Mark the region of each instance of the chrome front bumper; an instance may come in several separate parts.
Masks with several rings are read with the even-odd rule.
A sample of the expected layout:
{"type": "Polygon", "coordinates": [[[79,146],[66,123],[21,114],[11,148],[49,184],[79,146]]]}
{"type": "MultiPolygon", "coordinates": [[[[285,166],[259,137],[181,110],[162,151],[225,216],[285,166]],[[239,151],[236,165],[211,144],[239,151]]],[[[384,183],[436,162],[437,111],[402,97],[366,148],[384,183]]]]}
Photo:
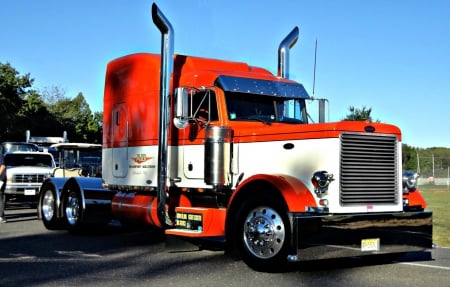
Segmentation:
{"type": "Polygon", "coordinates": [[[361,256],[375,254],[400,253],[419,251],[424,251],[432,248],[432,211],[421,211],[419,212],[407,212],[372,214],[330,215],[317,215],[293,214],[293,239],[292,252],[288,257],[288,261],[305,261],[334,258],[361,256]]]}

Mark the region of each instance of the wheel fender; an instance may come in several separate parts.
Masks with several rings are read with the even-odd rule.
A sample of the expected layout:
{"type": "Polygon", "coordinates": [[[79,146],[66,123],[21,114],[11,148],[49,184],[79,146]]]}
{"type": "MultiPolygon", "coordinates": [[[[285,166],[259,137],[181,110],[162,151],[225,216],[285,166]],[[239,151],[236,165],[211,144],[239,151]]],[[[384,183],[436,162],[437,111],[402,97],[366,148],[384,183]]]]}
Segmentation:
{"type": "Polygon", "coordinates": [[[112,217],[111,204],[115,191],[103,187],[103,182],[101,178],[89,177],[72,177],[65,182],[61,192],[61,200],[60,211],[63,215],[64,209],[63,202],[71,190],[79,192],[81,202],[80,211],[80,222],[89,224],[94,223],[101,222],[101,223],[109,221],[112,217]]]}
{"type": "Polygon", "coordinates": [[[420,191],[418,190],[414,190],[416,191],[409,192],[408,194],[404,194],[403,197],[404,199],[408,199],[409,205],[410,206],[420,206],[424,209],[428,208],[427,207],[427,204],[420,191]]]}
{"type": "Polygon", "coordinates": [[[66,178],[49,178],[45,180],[41,186],[38,206],[38,218],[41,219],[41,203],[44,192],[43,188],[49,185],[53,186],[51,188],[56,191],[56,217],[59,218],[62,216],[61,209],[61,196],[62,190],[65,184],[68,179],[66,178]]]}
{"type": "Polygon", "coordinates": [[[229,202],[229,206],[233,204],[235,200],[239,198],[241,193],[246,193],[253,184],[266,184],[270,185],[278,191],[283,198],[289,212],[305,212],[308,207],[318,207],[315,199],[305,184],[296,178],[288,175],[280,174],[257,174],[246,179],[241,183],[239,185],[233,194],[229,202]]]}
{"type": "MultiPolygon", "coordinates": [[[[61,199],[60,210],[61,214],[63,214],[64,210],[63,202],[68,195],[69,191],[74,190],[78,190],[80,194],[81,198],[81,206],[82,204],[81,210],[85,210],[86,206],[86,202],[85,197],[82,186],[79,182],[76,177],[72,177],[67,180],[66,181],[61,191],[61,199]]],[[[84,214],[83,212],[82,215],[84,214]]]]}

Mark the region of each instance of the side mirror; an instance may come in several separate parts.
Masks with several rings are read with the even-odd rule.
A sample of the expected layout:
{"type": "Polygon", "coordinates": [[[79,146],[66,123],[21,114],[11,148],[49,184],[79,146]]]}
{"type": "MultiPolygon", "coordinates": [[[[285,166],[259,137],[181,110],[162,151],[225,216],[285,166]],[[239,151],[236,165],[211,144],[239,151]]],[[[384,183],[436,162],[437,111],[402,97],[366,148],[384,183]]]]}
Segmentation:
{"type": "Polygon", "coordinates": [[[183,129],[187,126],[189,121],[188,106],[188,90],[185,88],[180,87],[175,89],[174,100],[175,105],[174,110],[174,119],[173,119],[175,127],[179,129],[183,129]]]}

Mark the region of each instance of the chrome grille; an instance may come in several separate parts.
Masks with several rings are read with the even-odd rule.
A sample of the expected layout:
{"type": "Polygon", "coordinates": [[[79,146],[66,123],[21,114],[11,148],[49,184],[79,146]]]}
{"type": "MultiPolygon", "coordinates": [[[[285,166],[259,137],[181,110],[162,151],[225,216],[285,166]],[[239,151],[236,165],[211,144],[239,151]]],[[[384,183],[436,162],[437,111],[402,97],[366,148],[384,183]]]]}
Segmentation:
{"type": "Polygon", "coordinates": [[[397,159],[397,141],[395,136],[389,136],[369,134],[357,134],[343,133],[341,136],[341,163],[340,186],[341,184],[340,202],[342,206],[359,205],[396,204],[398,200],[397,193],[397,177],[396,173],[397,159]]]}
{"type": "Polygon", "coordinates": [[[19,174],[13,176],[13,182],[18,183],[41,183],[44,181],[45,177],[43,174],[19,174]]]}

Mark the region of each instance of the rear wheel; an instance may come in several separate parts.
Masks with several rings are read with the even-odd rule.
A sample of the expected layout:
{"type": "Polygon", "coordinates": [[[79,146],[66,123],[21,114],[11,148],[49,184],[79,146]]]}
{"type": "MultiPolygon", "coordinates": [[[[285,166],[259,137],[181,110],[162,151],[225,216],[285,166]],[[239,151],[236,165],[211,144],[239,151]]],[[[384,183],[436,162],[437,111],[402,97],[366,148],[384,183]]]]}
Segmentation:
{"type": "Polygon", "coordinates": [[[63,225],[63,221],[59,218],[57,218],[57,195],[55,190],[53,186],[48,184],[44,184],[41,191],[41,195],[39,201],[39,207],[40,217],[42,220],[45,227],[50,230],[54,230],[61,229],[63,225]]]}
{"type": "Polygon", "coordinates": [[[271,196],[265,199],[257,198],[250,198],[239,211],[236,218],[236,223],[237,231],[234,237],[235,244],[241,257],[247,265],[256,270],[272,272],[277,272],[286,266],[291,234],[291,230],[286,208],[275,197],[271,196]]]}
{"type": "Polygon", "coordinates": [[[82,203],[81,196],[80,192],[76,189],[72,190],[69,190],[64,197],[63,210],[68,230],[71,231],[80,231],[82,227],[82,221],[81,223],[82,215],[82,203]]]}

